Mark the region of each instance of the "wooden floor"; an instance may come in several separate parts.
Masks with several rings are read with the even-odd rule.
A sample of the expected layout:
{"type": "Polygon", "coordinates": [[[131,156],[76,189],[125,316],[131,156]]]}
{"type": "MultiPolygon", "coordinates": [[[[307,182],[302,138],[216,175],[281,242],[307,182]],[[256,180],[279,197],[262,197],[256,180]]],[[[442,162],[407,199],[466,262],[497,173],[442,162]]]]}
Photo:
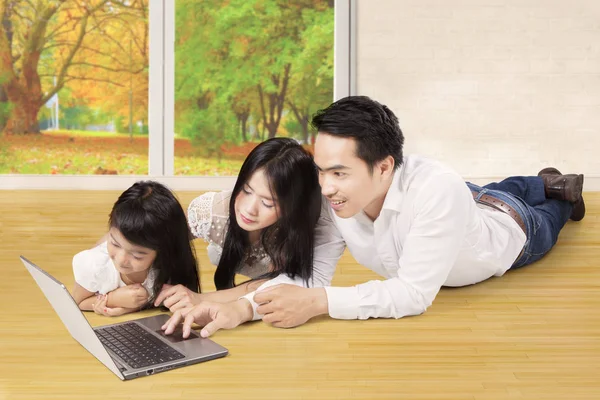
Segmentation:
{"type": "MultiPolygon", "coordinates": [[[[322,318],[295,329],[281,330],[256,321],[234,330],[218,332],[213,339],[231,351],[225,358],[123,383],[72,339],[17,257],[23,254],[70,287],[73,283],[71,260],[75,253],[90,246],[105,232],[107,215],[118,192],[37,192],[0,190],[0,267],[4,276],[0,283],[0,298],[3,310],[0,322],[0,400],[9,399],[206,399],[476,399],[600,399],[600,193],[586,194],[588,214],[582,223],[567,223],[554,250],[537,264],[468,288],[443,289],[431,308],[423,316],[394,320],[340,321],[322,318]]],[[[378,277],[356,264],[349,255],[344,255],[333,283],[347,286],[378,277]]],[[[214,290],[211,268],[203,243],[197,243],[204,291],[214,290]]],[[[88,313],[92,326],[116,321],[88,313]]],[[[185,207],[197,193],[182,192],[178,194],[185,207]]]]}

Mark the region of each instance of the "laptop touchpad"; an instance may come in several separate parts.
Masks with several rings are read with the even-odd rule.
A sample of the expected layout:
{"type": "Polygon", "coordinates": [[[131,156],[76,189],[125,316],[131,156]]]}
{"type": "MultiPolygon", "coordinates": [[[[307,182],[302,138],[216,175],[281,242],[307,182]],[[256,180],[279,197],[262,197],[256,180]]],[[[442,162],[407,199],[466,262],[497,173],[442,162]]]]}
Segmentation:
{"type": "Polygon", "coordinates": [[[195,333],[194,329],[190,331],[190,335],[187,339],[182,336],[183,332],[182,328],[178,327],[172,334],[168,335],[165,334],[163,330],[160,329],[155,331],[155,332],[172,343],[176,343],[187,340],[192,340],[200,337],[199,336],[199,335],[195,333]]]}

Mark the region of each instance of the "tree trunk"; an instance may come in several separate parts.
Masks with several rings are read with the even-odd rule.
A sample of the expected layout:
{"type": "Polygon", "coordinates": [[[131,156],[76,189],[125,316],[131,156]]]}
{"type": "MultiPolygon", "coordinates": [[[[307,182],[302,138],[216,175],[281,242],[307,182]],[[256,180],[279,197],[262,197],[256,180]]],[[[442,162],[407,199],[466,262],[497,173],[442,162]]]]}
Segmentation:
{"type": "Polygon", "coordinates": [[[262,86],[259,84],[257,85],[263,121],[269,133],[267,138],[271,138],[275,137],[280,123],[288,87],[291,65],[292,64],[286,64],[284,68],[283,77],[276,75],[271,75],[271,81],[278,90],[274,93],[263,93],[262,86]],[[267,111],[265,107],[265,97],[267,97],[269,110],[267,111]]]}
{"type": "MultiPolygon", "coordinates": [[[[8,45],[8,49],[12,49],[13,29],[12,23],[10,19],[11,15],[12,7],[5,7],[2,22],[2,26],[6,35],[8,45]]],[[[3,86],[0,86],[0,105],[2,114],[0,116],[0,131],[3,131],[6,125],[8,118],[8,113],[6,107],[8,104],[8,98],[5,91],[3,86]]]]}
{"type": "Polygon", "coordinates": [[[37,116],[41,107],[39,101],[31,100],[22,96],[15,98],[8,93],[8,99],[11,104],[12,102],[12,109],[6,123],[4,130],[5,133],[12,134],[39,134],[40,132],[37,116]]]}
{"type": "Polygon", "coordinates": [[[240,128],[243,142],[246,143],[248,142],[247,133],[247,124],[250,114],[250,107],[237,107],[237,112],[234,106],[234,113],[237,119],[240,124],[240,128]]]}
{"type": "Polygon", "coordinates": [[[239,119],[241,125],[241,129],[242,139],[244,143],[248,143],[247,132],[247,122],[249,117],[249,113],[240,113],[242,114],[238,114],[238,121],[239,119]]]}
{"type": "Polygon", "coordinates": [[[8,117],[8,113],[6,113],[6,107],[8,104],[8,99],[4,90],[0,85],[0,132],[2,132],[5,128],[8,117]]]}
{"type": "Polygon", "coordinates": [[[76,41],[64,57],[62,66],[57,69],[57,84],[43,94],[38,70],[38,66],[42,51],[47,39],[46,34],[48,23],[65,2],[40,2],[35,8],[35,13],[32,23],[27,25],[26,30],[23,34],[26,39],[20,57],[22,66],[20,71],[15,69],[12,51],[12,27],[9,17],[13,11],[14,1],[8,3],[0,0],[0,13],[2,17],[4,31],[0,31],[0,72],[2,76],[2,87],[11,105],[11,112],[6,124],[4,131],[13,134],[31,134],[40,132],[37,117],[41,107],[64,86],[66,74],[73,61],[74,56],[80,48],[87,30],[87,25],[89,17],[106,4],[109,0],[103,0],[92,6],[86,6],[86,11],[79,21],[79,30],[76,41]]]}
{"type": "Polygon", "coordinates": [[[4,32],[0,32],[0,70],[3,76],[2,86],[11,108],[4,131],[10,134],[31,134],[40,132],[37,117],[40,109],[43,104],[42,97],[41,81],[37,70],[44,42],[44,37],[48,22],[58,9],[58,5],[50,4],[36,11],[35,19],[24,34],[27,39],[21,56],[22,62],[21,71],[15,72],[12,53],[12,42],[13,38],[12,25],[8,19],[14,4],[2,2],[0,8],[3,19],[4,32]]]}
{"type": "Polygon", "coordinates": [[[262,142],[264,140],[265,126],[263,122],[261,125],[262,119],[259,117],[260,118],[256,119],[255,126],[256,133],[255,138],[262,142]]]}
{"type": "Polygon", "coordinates": [[[307,144],[309,143],[309,136],[308,121],[308,117],[304,117],[301,123],[303,136],[304,143],[307,144]]]}
{"type": "Polygon", "coordinates": [[[277,94],[268,94],[269,102],[269,117],[267,125],[268,134],[268,138],[270,139],[275,137],[278,129],[279,123],[279,118],[278,118],[281,114],[278,110],[283,108],[278,106],[278,98],[277,94]]]}
{"type": "Polygon", "coordinates": [[[304,144],[309,144],[309,131],[308,127],[309,121],[309,110],[307,106],[302,112],[298,108],[293,102],[289,101],[288,104],[292,110],[296,118],[302,129],[302,136],[304,144]]]}

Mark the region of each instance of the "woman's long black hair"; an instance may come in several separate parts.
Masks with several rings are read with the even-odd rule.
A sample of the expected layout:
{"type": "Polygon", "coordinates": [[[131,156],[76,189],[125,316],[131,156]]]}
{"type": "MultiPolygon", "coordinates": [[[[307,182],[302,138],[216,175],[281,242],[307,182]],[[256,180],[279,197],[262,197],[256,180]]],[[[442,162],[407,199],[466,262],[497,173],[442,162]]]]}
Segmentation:
{"type": "Polygon", "coordinates": [[[252,150],[242,165],[230,199],[229,210],[229,222],[223,246],[223,251],[214,278],[215,285],[218,290],[235,287],[235,275],[246,258],[250,245],[248,233],[239,226],[235,217],[235,200],[244,186],[256,171],[262,169],[279,207],[278,220],[272,225],[262,230],[260,239],[262,245],[272,262],[273,270],[259,278],[270,278],[284,273],[293,278],[298,276],[307,282],[312,277],[315,228],[320,215],[321,205],[321,195],[316,168],[311,154],[293,139],[287,138],[272,138],[260,144],[252,150]]]}
{"type": "MultiPolygon", "coordinates": [[[[154,297],[158,295],[164,283],[175,285],[179,283],[195,292],[200,292],[200,284],[195,253],[190,241],[188,224],[183,208],[172,192],[162,184],[152,181],[141,181],[135,183],[120,196],[114,205],[109,217],[109,226],[118,229],[125,238],[133,244],[152,249],[156,251],[156,258],[151,268],[157,271],[154,283],[154,297]]],[[[149,299],[149,305],[153,299],[149,299]]]]}

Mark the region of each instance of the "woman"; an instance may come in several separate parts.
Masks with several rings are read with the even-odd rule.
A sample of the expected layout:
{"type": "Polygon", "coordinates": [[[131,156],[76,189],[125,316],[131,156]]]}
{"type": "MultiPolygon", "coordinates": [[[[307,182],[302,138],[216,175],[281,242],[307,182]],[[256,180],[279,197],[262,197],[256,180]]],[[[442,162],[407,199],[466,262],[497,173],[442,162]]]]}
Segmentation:
{"type": "Polygon", "coordinates": [[[321,196],[317,173],[311,154],[294,140],[287,138],[274,138],[261,143],[248,155],[241,168],[235,185],[232,191],[206,193],[193,200],[188,209],[188,223],[194,237],[201,238],[207,241],[209,258],[217,268],[213,279],[218,292],[203,294],[195,293],[182,286],[165,285],[155,302],[155,306],[162,303],[172,311],[191,306],[205,300],[224,302],[234,300],[255,289],[264,281],[283,273],[293,279],[298,277],[308,283],[312,275],[314,239],[314,232],[321,211],[321,196]],[[238,274],[248,276],[251,280],[237,287],[234,278],[238,274]]]}

